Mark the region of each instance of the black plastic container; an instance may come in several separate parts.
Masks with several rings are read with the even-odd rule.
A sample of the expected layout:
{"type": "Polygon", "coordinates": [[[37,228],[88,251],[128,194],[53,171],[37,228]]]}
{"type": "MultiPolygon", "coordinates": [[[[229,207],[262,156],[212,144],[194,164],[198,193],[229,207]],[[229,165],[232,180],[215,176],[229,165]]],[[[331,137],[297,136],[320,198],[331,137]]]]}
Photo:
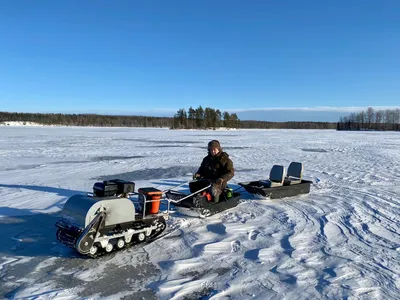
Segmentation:
{"type": "Polygon", "coordinates": [[[93,187],[93,194],[98,197],[106,197],[123,194],[126,193],[130,193],[134,192],[135,188],[135,183],[130,181],[126,181],[118,179],[113,179],[115,180],[111,180],[100,182],[96,182],[93,187]]]}

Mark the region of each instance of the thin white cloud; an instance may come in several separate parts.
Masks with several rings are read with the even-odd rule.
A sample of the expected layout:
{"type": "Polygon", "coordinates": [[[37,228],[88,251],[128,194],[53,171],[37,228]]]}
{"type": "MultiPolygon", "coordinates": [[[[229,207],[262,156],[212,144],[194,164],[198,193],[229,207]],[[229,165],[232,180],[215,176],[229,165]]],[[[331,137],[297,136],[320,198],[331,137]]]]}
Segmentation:
{"type": "Polygon", "coordinates": [[[316,107],[281,107],[259,108],[252,108],[226,109],[226,111],[239,113],[242,112],[257,112],[280,111],[298,111],[321,112],[350,112],[348,113],[355,112],[364,111],[371,107],[375,110],[384,110],[389,109],[391,110],[400,108],[399,106],[376,106],[354,107],[337,107],[321,106],[316,107]]]}

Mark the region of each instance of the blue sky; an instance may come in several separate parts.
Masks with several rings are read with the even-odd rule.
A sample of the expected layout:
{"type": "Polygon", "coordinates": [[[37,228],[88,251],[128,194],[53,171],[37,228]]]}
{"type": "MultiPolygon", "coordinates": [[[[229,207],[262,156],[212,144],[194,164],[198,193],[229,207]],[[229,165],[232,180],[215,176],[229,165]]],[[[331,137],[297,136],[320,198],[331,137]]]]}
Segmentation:
{"type": "Polygon", "coordinates": [[[197,107],[201,105],[237,113],[240,117],[255,111],[258,119],[273,118],[284,121],[293,114],[301,119],[304,111],[311,112],[317,117],[323,119],[333,112],[348,114],[348,107],[363,109],[369,107],[400,107],[400,0],[362,1],[299,1],[295,0],[279,1],[192,0],[128,1],[23,1],[0,1],[0,111],[171,115],[180,108],[197,107]]]}

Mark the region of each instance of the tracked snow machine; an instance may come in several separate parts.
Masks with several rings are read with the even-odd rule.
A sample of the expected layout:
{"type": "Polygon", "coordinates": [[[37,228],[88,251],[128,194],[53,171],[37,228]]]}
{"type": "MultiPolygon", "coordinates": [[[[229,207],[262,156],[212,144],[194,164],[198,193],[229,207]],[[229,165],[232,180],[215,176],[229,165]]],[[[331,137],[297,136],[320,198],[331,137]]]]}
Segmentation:
{"type": "MultiPolygon", "coordinates": [[[[149,242],[159,237],[166,228],[166,224],[171,208],[171,202],[178,211],[184,210],[184,214],[205,217],[239,205],[240,194],[228,189],[222,194],[218,203],[214,202],[209,192],[210,182],[202,180],[194,180],[189,182],[191,194],[187,195],[181,192],[171,189],[164,191],[151,187],[140,188],[135,193],[135,183],[131,181],[125,181],[116,179],[100,182],[96,182],[93,187],[93,193],[81,194],[74,195],[67,200],[63,208],[61,218],[56,224],[57,230],[57,239],[63,244],[78,251],[80,254],[95,257],[142,242],[149,242]],[[162,201],[165,209],[161,212],[160,205],[162,201]]],[[[176,188],[187,183],[186,182],[175,187],[176,188]]]]}
{"type": "Polygon", "coordinates": [[[56,223],[57,231],[57,239],[62,243],[76,250],[83,255],[94,257],[138,243],[154,240],[165,230],[169,209],[169,201],[165,212],[160,212],[160,203],[163,192],[152,187],[142,188],[135,192],[135,183],[116,179],[95,183],[93,187],[93,193],[75,195],[69,198],[63,208],[61,220],[56,223]]]}

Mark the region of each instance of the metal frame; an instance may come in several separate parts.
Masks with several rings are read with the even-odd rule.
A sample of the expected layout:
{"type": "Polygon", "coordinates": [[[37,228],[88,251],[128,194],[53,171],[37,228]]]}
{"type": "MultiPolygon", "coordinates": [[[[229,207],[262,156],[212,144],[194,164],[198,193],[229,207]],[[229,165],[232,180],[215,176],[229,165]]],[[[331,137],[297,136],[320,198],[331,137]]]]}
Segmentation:
{"type": "Polygon", "coordinates": [[[165,198],[169,200],[167,201],[174,203],[178,203],[197,194],[211,187],[211,184],[195,192],[185,196],[185,197],[182,198],[178,200],[175,200],[167,198],[165,198]]]}
{"type": "MultiPolygon", "coordinates": [[[[178,200],[171,199],[166,196],[166,192],[173,190],[186,184],[190,182],[191,181],[188,181],[183,183],[166,190],[160,191],[162,192],[161,197],[159,200],[153,200],[147,199],[147,196],[143,193],[137,192],[133,192],[125,194],[116,195],[116,197],[125,197],[129,199],[133,202],[140,203],[140,202],[139,198],[136,200],[129,198],[132,196],[137,195],[138,197],[143,197],[144,201],[143,202],[143,209],[142,218],[144,219],[146,216],[146,204],[149,203],[159,201],[166,201],[167,203],[167,210],[161,212],[167,219],[170,211],[171,203],[178,203],[206,190],[211,187],[211,184],[193,193],[191,193],[178,200]]],[[[85,194],[91,197],[95,197],[94,193],[89,192],[85,194]]]]}

